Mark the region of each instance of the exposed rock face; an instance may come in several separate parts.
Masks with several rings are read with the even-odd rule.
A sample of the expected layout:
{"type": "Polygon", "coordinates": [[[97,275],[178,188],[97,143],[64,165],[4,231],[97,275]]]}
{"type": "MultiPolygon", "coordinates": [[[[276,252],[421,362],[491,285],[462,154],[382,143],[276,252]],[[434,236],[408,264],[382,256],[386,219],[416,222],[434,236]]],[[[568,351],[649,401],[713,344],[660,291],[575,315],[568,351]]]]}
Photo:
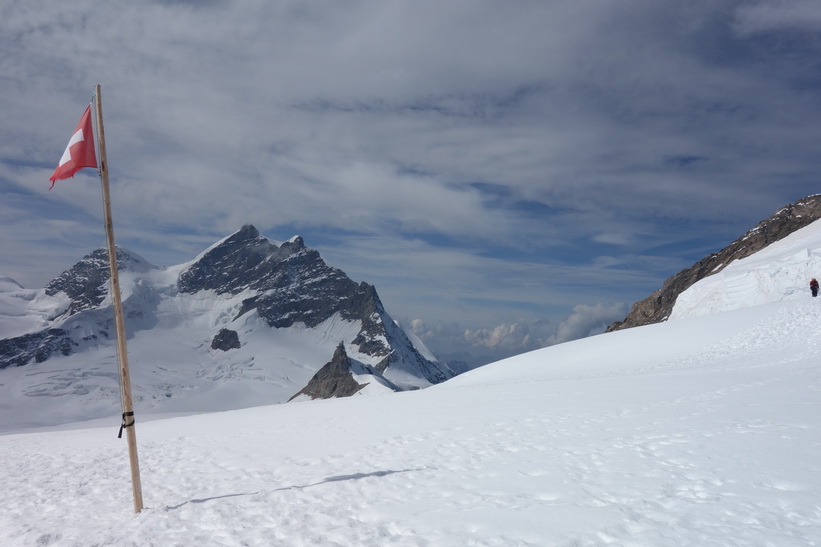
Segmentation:
{"type": "Polygon", "coordinates": [[[630,312],[624,320],[615,322],[608,327],[607,332],[661,322],[668,318],[679,294],[703,278],[719,272],[731,262],[749,256],[775,242],[821,218],[821,195],[813,195],[786,206],[767,219],[760,222],[753,228],[725,248],[702,259],[690,267],[667,279],[661,288],[655,291],[647,298],[634,304],[630,312]]]}
{"type": "Polygon", "coordinates": [[[268,325],[275,328],[286,328],[300,322],[311,329],[338,313],[344,320],[361,321],[362,329],[352,343],[360,352],[381,360],[377,369],[382,372],[391,367],[420,371],[430,383],[439,383],[454,375],[446,366],[431,362],[418,353],[401,329],[395,327],[386,313],[374,287],[364,282],[357,284],[342,271],[327,265],[317,251],[306,247],[300,236],[278,246],[263,236],[252,226],[248,225],[208,250],[179,277],[178,286],[180,293],[194,293],[205,290],[213,290],[218,294],[237,294],[250,290],[256,293],[244,301],[237,317],[255,310],[268,325]],[[394,351],[399,345],[406,351],[394,351]]]}
{"type": "Polygon", "coordinates": [[[0,369],[6,368],[10,366],[22,366],[33,360],[38,363],[44,361],[54,354],[69,355],[77,345],[70,337],[68,332],[62,329],[54,328],[18,337],[0,340],[0,369]]]}
{"type": "MultiPolygon", "coordinates": [[[[280,244],[263,237],[253,226],[247,225],[232,235],[216,243],[185,267],[175,279],[135,255],[118,248],[117,257],[121,272],[147,272],[126,277],[124,308],[127,335],[156,327],[160,320],[157,310],[163,307],[163,321],[180,313],[184,323],[188,321],[189,305],[196,301],[197,313],[207,314],[207,309],[231,302],[214,320],[211,349],[225,351],[241,348],[234,322],[241,318],[256,324],[259,317],[270,328],[281,329],[296,326],[312,329],[326,323],[346,331],[344,340],[359,375],[375,374],[375,381],[397,389],[414,389],[441,382],[453,376],[453,371],[435,359],[425,357],[386,312],[373,286],[354,282],[342,271],[327,265],[316,250],[307,248],[299,236],[280,244]],[[245,317],[253,312],[257,317],[245,317]]],[[[44,292],[50,299],[49,317],[41,317],[43,327],[24,335],[0,340],[0,368],[44,361],[53,356],[68,355],[109,343],[114,334],[113,315],[108,297],[110,278],[106,251],[101,249],[93,252],[48,284],[44,292]]],[[[303,370],[316,371],[330,355],[332,346],[321,357],[305,364],[303,370]]],[[[1,279],[3,290],[9,293],[23,289],[13,280],[1,279]]]]}
{"type": "Polygon", "coordinates": [[[270,274],[284,273],[272,271],[271,265],[280,262],[276,259],[287,257],[294,248],[304,248],[300,237],[293,243],[284,243],[280,249],[266,238],[261,236],[254,226],[245,225],[240,230],[209,250],[180,275],[178,283],[180,292],[193,293],[202,290],[215,290],[218,294],[227,293],[236,294],[247,289],[265,290],[266,281],[276,285],[277,274],[268,279],[270,274]]]}
{"type": "Polygon", "coordinates": [[[328,266],[314,249],[305,248],[302,238],[298,237],[278,247],[260,235],[253,226],[244,226],[241,230],[204,254],[199,260],[180,275],[178,286],[181,293],[194,293],[204,290],[213,290],[218,294],[228,293],[236,294],[250,289],[259,293],[245,301],[239,315],[255,310],[271,326],[277,328],[288,327],[299,322],[313,328],[339,311],[345,319],[365,319],[376,310],[376,298],[374,288],[366,283],[356,284],[340,270],[328,266]]]}
{"type": "Polygon", "coordinates": [[[211,345],[211,349],[226,351],[233,349],[239,349],[241,346],[237,332],[223,327],[213,339],[211,345]]]}
{"type": "MultiPolygon", "coordinates": [[[[46,295],[52,296],[62,291],[72,300],[66,314],[72,315],[78,312],[99,307],[107,294],[110,275],[107,249],[98,249],[84,257],[71,268],[50,282],[45,288],[46,295]]],[[[153,267],[142,258],[117,247],[116,251],[118,270],[143,271],[153,267]]]]}
{"type": "MultiPolygon", "coordinates": [[[[60,310],[58,319],[66,319],[59,328],[47,328],[41,331],[0,340],[0,369],[12,366],[21,366],[31,362],[40,363],[55,355],[69,355],[85,347],[95,345],[98,340],[106,340],[113,329],[113,314],[109,308],[100,308],[108,294],[110,274],[107,249],[98,249],[87,255],[72,267],[50,282],[45,288],[45,295],[53,296],[63,292],[70,300],[67,308],[60,310]],[[91,333],[89,325],[94,325],[91,333]],[[82,321],[83,316],[88,320],[82,321]]],[[[117,248],[116,253],[119,271],[146,271],[154,267],[136,254],[117,248]]],[[[138,298],[149,300],[155,297],[147,286],[137,286],[135,292],[138,298]]],[[[139,320],[140,312],[131,312],[130,319],[139,320]]]]}
{"type": "Polygon", "coordinates": [[[354,380],[352,372],[352,363],[345,350],[344,344],[340,343],[331,360],[318,371],[304,388],[290,399],[291,400],[302,395],[308,396],[312,399],[327,399],[337,397],[348,397],[353,395],[368,384],[359,384],[354,380]]]}

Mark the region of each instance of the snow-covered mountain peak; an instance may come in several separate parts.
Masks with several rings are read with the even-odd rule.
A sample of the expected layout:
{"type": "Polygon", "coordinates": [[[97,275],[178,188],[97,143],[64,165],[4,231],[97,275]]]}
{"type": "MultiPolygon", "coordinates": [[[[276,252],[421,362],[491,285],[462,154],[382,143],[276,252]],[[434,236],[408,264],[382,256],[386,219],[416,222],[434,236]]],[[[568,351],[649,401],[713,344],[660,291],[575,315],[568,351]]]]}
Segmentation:
{"type": "MultiPolygon", "coordinates": [[[[117,249],[129,352],[136,398],[156,411],[193,411],[284,402],[301,390],[343,342],[353,365],[349,372],[359,384],[369,383],[401,390],[427,387],[454,376],[417,340],[413,342],[386,312],[373,285],[353,282],[345,273],[326,264],[317,251],[307,247],[299,235],[279,244],[259,234],[255,227],[249,225],[209,247],[190,262],[166,268],[157,268],[134,253],[117,249]]],[[[97,407],[117,406],[115,353],[107,252],[97,249],[42,289],[0,292],[0,369],[36,367],[37,372],[22,377],[13,396],[23,396],[21,407],[32,402],[30,397],[45,393],[76,396],[83,416],[91,416],[97,407]]],[[[0,401],[4,390],[13,389],[0,383],[0,401]]]]}
{"type": "MultiPolygon", "coordinates": [[[[100,306],[105,299],[108,291],[107,284],[110,277],[110,273],[107,249],[101,248],[90,253],[84,257],[71,268],[65,271],[46,285],[44,293],[48,296],[54,296],[62,292],[70,299],[71,303],[66,311],[67,315],[71,315],[100,306]]],[[[118,269],[124,272],[144,273],[157,268],[140,256],[117,246],[116,251],[118,269]]]]}
{"type": "Polygon", "coordinates": [[[302,237],[298,235],[295,235],[290,238],[286,243],[296,246],[296,248],[300,248],[300,249],[304,247],[304,242],[302,237]]]}
{"type": "MultiPolygon", "coordinates": [[[[269,284],[269,277],[277,275],[277,266],[292,256],[306,250],[302,238],[297,236],[286,242],[279,244],[259,234],[258,230],[252,225],[245,225],[238,231],[208,248],[179,275],[179,288],[181,292],[190,293],[210,289],[222,293],[229,292],[236,294],[248,289],[263,289],[265,284],[269,284]]],[[[314,261],[320,256],[314,251],[314,261]]]]}

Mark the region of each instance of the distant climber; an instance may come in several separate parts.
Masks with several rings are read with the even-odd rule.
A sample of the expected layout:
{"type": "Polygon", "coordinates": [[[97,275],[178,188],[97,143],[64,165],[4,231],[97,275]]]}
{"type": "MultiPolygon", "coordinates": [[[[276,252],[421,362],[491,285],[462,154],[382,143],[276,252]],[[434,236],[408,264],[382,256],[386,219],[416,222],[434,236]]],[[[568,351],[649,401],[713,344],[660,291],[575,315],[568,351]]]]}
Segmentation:
{"type": "Polygon", "coordinates": [[[810,289],[813,297],[817,297],[819,289],[819,285],[818,281],[814,278],[812,278],[809,284],[810,285],[810,289]]]}

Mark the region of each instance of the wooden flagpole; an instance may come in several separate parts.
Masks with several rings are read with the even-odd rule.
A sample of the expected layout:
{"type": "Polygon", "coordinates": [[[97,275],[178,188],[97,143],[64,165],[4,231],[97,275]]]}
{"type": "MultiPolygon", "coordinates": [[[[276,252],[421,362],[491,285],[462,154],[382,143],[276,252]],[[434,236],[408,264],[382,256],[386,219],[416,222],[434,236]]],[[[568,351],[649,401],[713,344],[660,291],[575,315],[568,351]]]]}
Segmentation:
{"type": "Polygon", "coordinates": [[[138,459],[131,384],[128,362],[124,318],[119,280],[111,210],[108,173],[101,100],[101,86],[97,84],[95,90],[95,98],[100,169],[108,253],[110,267],[111,293],[115,316],[121,397],[123,414],[120,435],[125,430],[128,444],[133,492],[134,511],[139,514],[143,508],[142,492],[138,459]]]}

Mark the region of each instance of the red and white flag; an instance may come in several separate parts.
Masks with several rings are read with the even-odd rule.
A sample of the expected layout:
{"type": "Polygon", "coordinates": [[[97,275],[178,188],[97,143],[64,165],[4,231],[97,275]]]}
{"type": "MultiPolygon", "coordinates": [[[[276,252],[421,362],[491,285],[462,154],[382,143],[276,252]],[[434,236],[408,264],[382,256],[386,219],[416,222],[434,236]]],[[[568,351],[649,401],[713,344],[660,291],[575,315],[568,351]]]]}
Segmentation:
{"type": "Polygon", "coordinates": [[[76,172],[85,167],[98,168],[92,131],[91,114],[91,106],[89,105],[82,116],[53,174],[49,179],[52,183],[50,190],[56,181],[72,177],[76,172]]]}

